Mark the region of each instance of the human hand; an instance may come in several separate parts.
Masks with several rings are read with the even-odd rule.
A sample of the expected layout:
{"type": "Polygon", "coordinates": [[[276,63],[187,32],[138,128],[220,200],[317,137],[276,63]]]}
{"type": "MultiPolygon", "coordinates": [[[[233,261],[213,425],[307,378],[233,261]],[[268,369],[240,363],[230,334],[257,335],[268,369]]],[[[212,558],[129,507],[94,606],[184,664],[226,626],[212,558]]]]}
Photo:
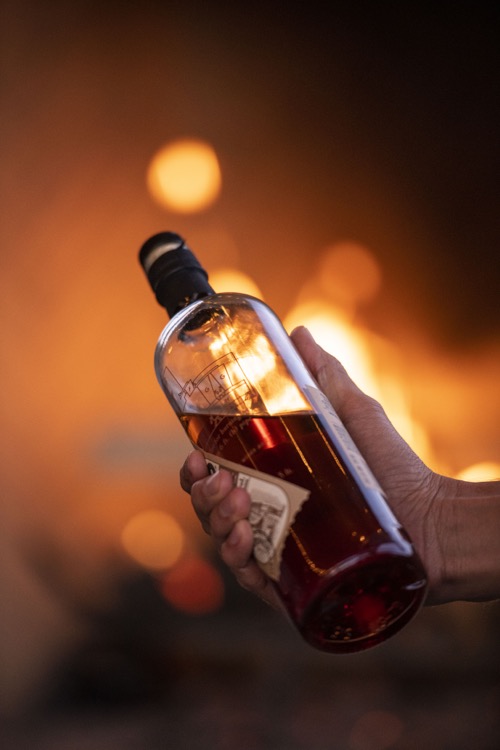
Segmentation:
{"type": "MultiPolygon", "coordinates": [[[[383,489],[394,513],[409,535],[427,571],[429,582],[428,603],[439,603],[455,598],[480,598],[467,585],[448,583],[457,577],[453,568],[463,567],[463,541],[469,520],[471,504],[462,504],[465,513],[462,525],[465,529],[458,543],[449,529],[455,530],[457,523],[453,515],[457,497],[471,494],[470,484],[436,474],[427,467],[396,431],[379,403],[365,394],[353,383],[340,363],[317,344],[307,330],[301,327],[295,330],[291,337],[302,358],[335,409],[383,489]]],[[[206,532],[212,536],[223,561],[232,571],[240,585],[256,594],[276,608],[282,607],[273,585],[261,570],[252,556],[253,535],[248,519],[250,499],[246,491],[234,487],[229,473],[222,470],[209,477],[202,454],[194,450],[187,459],[181,471],[181,485],[191,495],[193,506],[206,532]]]]}
{"type": "Polygon", "coordinates": [[[252,555],[253,545],[253,532],[248,519],[250,508],[250,496],[245,490],[234,486],[231,474],[223,469],[209,476],[205,460],[201,452],[194,450],[187,458],[181,470],[181,485],[191,496],[193,507],[204,529],[212,538],[222,560],[230,569],[241,586],[255,594],[276,609],[285,610],[271,580],[263,572],[252,555]]]}

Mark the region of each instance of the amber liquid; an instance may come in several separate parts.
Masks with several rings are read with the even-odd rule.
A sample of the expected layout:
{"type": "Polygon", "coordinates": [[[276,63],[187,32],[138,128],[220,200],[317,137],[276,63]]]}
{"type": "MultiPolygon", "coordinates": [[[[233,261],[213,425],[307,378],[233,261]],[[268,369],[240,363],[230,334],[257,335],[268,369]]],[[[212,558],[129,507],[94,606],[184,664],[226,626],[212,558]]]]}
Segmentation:
{"type": "Polygon", "coordinates": [[[282,556],[279,579],[275,585],[293,621],[309,644],[324,650],[339,653],[357,651],[376,645],[403,627],[417,611],[423,600],[426,584],[425,573],[405,533],[387,510],[384,497],[379,491],[364,490],[340,457],[333,437],[314,414],[254,417],[186,414],[180,418],[191,441],[203,451],[291,482],[309,491],[310,495],[299,511],[289,531],[282,556]]]}

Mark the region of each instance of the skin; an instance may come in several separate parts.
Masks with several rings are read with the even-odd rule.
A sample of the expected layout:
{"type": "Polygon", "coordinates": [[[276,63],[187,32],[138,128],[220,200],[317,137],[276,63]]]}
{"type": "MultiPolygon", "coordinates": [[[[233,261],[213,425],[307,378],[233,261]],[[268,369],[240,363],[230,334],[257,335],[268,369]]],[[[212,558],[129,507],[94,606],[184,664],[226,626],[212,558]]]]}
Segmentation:
{"type": "MultiPolygon", "coordinates": [[[[305,327],[299,327],[290,335],[294,344],[322,390],[326,394],[384,490],[391,508],[409,534],[426,568],[429,582],[428,604],[439,604],[455,600],[487,600],[500,598],[500,546],[497,541],[500,530],[500,482],[470,483],[439,475],[426,466],[396,431],[379,403],[362,392],[349,377],[340,363],[317,344],[305,327]]],[[[208,477],[205,461],[200,451],[192,451],[182,468],[180,476],[183,489],[190,494],[194,509],[204,529],[212,538],[224,563],[230,568],[240,585],[279,609],[281,604],[273,586],[252,557],[253,534],[248,521],[250,498],[243,489],[233,487],[231,476],[225,470],[208,477]]]]}

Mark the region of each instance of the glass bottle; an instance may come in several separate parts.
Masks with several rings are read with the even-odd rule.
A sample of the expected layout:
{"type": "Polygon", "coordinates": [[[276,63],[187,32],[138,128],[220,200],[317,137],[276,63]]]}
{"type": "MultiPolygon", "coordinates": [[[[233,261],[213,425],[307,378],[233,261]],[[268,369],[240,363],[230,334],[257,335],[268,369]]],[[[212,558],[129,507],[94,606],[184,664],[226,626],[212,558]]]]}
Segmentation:
{"type": "Polygon", "coordinates": [[[140,250],[140,260],[159,302],[171,316],[156,345],[155,368],[160,385],[194,446],[203,452],[210,472],[223,467],[233,473],[234,483],[247,489],[252,499],[250,519],[254,535],[254,557],[273,582],[291,618],[305,640],[321,650],[337,653],[358,651],[374,646],[400,630],[420,608],[426,592],[426,575],[409,538],[387,505],[384,493],[329,402],[302,361],[278,318],[263,301],[238,293],[215,294],[202,267],[179,235],[167,231],[151,237],[140,250]]]}

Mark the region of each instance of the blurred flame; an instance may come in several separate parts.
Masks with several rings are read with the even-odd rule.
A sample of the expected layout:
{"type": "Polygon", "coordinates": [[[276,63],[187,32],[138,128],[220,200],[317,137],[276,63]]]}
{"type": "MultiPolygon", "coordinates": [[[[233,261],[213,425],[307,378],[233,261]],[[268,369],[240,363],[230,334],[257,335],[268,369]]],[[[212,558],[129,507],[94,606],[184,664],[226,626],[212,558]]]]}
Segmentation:
{"type": "Polygon", "coordinates": [[[379,393],[377,397],[382,404],[387,415],[397,431],[420,457],[426,462],[431,461],[432,457],[430,442],[426,431],[422,425],[417,422],[411,413],[408,397],[405,393],[400,379],[390,374],[380,374],[379,379],[379,393]]]}
{"type": "Polygon", "coordinates": [[[334,300],[343,304],[368,302],[376,296],[381,286],[382,274],[376,259],[369,249],[355,242],[347,241],[334,244],[324,252],[319,269],[319,280],[322,290],[334,300]]]}
{"type": "Polygon", "coordinates": [[[318,344],[341,362],[354,382],[366,393],[381,402],[390,420],[401,435],[425,461],[430,460],[430,444],[425,430],[412,417],[407,396],[404,391],[401,379],[397,377],[394,353],[387,343],[356,327],[344,312],[333,306],[323,302],[317,301],[295,306],[286,317],[284,323],[288,332],[300,324],[308,327],[318,344]],[[376,366],[374,351],[382,352],[385,366],[389,365],[389,371],[376,366]]]}
{"type": "MultiPolygon", "coordinates": [[[[239,337],[230,338],[233,329],[229,327],[218,338],[210,343],[210,349],[216,358],[222,350],[227,348],[237,359],[225,363],[225,368],[231,375],[233,371],[232,381],[237,382],[242,372],[248,383],[252,385],[261,397],[269,414],[277,414],[308,409],[308,405],[301,393],[294,383],[282,369],[282,361],[277,357],[268,340],[263,334],[257,334],[253,337],[250,350],[247,343],[240,345],[239,337]]],[[[240,400],[239,390],[234,390],[234,400],[240,400]]]]}
{"type": "Polygon", "coordinates": [[[212,146],[200,140],[184,139],[169,143],[158,151],[154,156],[147,171],[147,184],[153,198],[162,206],[181,213],[191,213],[203,210],[212,204],[219,195],[222,181],[220,168],[217,156],[212,146]]]}
{"type": "Polygon", "coordinates": [[[198,557],[190,557],[180,561],[176,566],[165,574],[161,581],[161,590],[167,600],[178,609],[191,614],[201,614],[215,611],[222,606],[224,598],[224,585],[221,577],[217,570],[208,562],[198,557]]]}
{"type": "Polygon", "coordinates": [[[456,478],[466,481],[474,482],[489,481],[498,481],[500,478],[500,462],[485,461],[474,464],[458,473],[456,478]]]}
{"type": "Polygon", "coordinates": [[[244,371],[251,383],[256,384],[261,380],[265,379],[276,367],[276,356],[270,346],[268,339],[263,334],[257,334],[253,340],[253,349],[258,353],[246,356],[245,352],[240,353],[238,359],[244,371]]]}
{"type": "Polygon", "coordinates": [[[144,567],[155,570],[164,570],[174,565],[181,555],[185,539],[184,533],[177,521],[170,514],[157,510],[147,510],[139,513],[132,517],[123,529],[121,536],[122,544],[130,557],[144,567]]]}
{"type": "Polygon", "coordinates": [[[353,325],[349,323],[345,315],[335,307],[321,302],[312,302],[294,307],[284,319],[284,326],[290,333],[297,325],[305,325],[311,332],[318,344],[340,361],[360,388],[374,397],[378,397],[379,393],[378,383],[373,371],[373,367],[370,354],[362,335],[353,325]]]}
{"type": "Polygon", "coordinates": [[[217,292],[236,292],[246,294],[255,297],[259,299],[263,299],[260,289],[250,276],[240,271],[230,268],[221,268],[209,273],[209,277],[210,283],[217,292]]]}
{"type": "Polygon", "coordinates": [[[259,333],[254,339],[254,351],[257,353],[246,356],[244,352],[239,358],[240,365],[248,379],[261,393],[265,392],[264,399],[267,411],[271,415],[303,410],[308,408],[306,401],[294,383],[287,377],[281,377],[277,358],[267,338],[259,333]],[[261,388],[260,384],[267,380],[272,384],[274,380],[274,387],[261,388]]]}

